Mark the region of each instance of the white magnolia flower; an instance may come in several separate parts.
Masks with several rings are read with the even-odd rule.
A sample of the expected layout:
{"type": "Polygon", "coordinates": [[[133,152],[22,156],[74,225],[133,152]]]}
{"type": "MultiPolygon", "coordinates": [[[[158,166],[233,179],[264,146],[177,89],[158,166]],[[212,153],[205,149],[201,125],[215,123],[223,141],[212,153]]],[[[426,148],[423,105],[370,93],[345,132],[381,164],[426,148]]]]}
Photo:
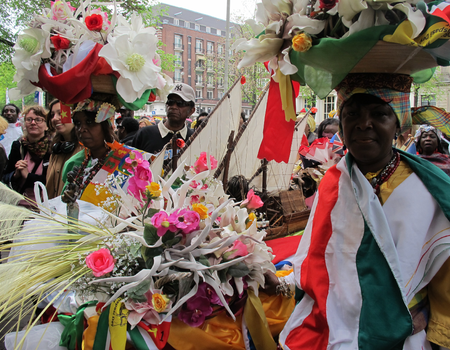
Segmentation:
{"type": "Polygon", "coordinates": [[[18,37],[16,45],[14,46],[15,52],[12,62],[16,68],[17,72],[14,79],[18,83],[21,79],[26,79],[34,82],[38,82],[38,71],[41,64],[41,58],[47,58],[51,57],[50,44],[50,36],[49,32],[36,28],[29,28],[24,30],[18,37]]]}
{"type": "Polygon", "coordinates": [[[166,101],[167,97],[172,91],[174,87],[173,79],[164,73],[162,73],[158,75],[157,92],[157,96],[159,97],[161,101],[166,101]]]}
{"type": "MultiPolygon", "coordinates": [[[[115,27],[114,32],[111,33],[113,37],[117,37],[127,33],[132,41],[137,34],[146,33],[156,35],[156,29],[152,27],[145,27],[141,16],[133,13],[129,22],[123,16],[119,15],[117,17],[117,27],[115,27]]],[[[110,40],[110,38],[107,39],[110,40]]]]}
{"type": "Polygon", "coordinates": [[[99,57],[104,57],[111,67],[120,74],[116,87],[117,91],[126,102],[131,103],[141,96],[145,90],[156,87],[158,82],[158,75],[162,69],[153,62],[156,53],[158,38],[154,35],[146,32],[135,35],[125,34],[115,38],[110,35],[108,39],[109,43],[102,48],[99,53],[99,57]]]}
{"type": "Polygon", "coordinates": [[[352,21],[353,17],[357,14],[366,9],[367,9],[368,6],[365,0],[340,0],[337,5],[337,8],[340,15],[344,20],[348,21],[352,21]]]}

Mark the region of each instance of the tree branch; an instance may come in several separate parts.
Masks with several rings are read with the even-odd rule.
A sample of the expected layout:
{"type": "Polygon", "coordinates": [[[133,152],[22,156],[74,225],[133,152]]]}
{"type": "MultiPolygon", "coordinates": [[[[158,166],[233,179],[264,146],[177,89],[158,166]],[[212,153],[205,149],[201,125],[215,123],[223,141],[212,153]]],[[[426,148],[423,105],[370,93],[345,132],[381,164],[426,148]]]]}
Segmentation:
{"type": "Polygon", "coordinates": [[[16,44],[6,39],[2,38],[0,38],[0,43],[6,44],[7,45],[11,47],[12,47],[16,44]]]}

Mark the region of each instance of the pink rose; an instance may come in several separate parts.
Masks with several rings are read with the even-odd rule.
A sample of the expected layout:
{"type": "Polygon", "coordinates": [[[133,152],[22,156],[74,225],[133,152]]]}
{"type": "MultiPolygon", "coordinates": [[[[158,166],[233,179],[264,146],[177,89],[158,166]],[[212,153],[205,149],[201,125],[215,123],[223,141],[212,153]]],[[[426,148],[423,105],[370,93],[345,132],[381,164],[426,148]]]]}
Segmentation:
{"type": "Polygon", "coordinates": [[[231,260],[238,257],[242,257],[248,255],[248,251],[247,247],[244,243],[239,240],[236,240],[231,248],[227,249],[225,253],[229,252],[231,254],[227,256],[227,260],[231,260]]]}
{"type": "MultiPolygon", "coordinates": [[[[207,157],[206,152],[201,152],[200,156],[194,164],[193,168],[194,170],[197,174],[202,172],[208,170],[207,157]]],[[[217,161],[212,155],[210,156],[211,170],[217,168],[217,161]]]]}
{"type": "Polygon", "coordinates": [[[68,18],[68,14],[66,10],[68,8],[72,12],[76,11],[76,8],[71,6],[70,2],[66,2],[67,6],[67,8],[65,6],[64,2],[59,0],[57,1],[51,1],[51,19],[54,20],[64,21],[68,18]]]}
{"type": "Polygon", "coordinates": [[[114,259],[109,250],[105,248],[102,248],[90,254],[86,258],[86,263],[88,267],[92,270],[95,277],[100,277],[110,272],[114,269],[114,259]]]}
{"type": "Polygon", "coordinates": [[[260,198],[259,196],[255,195],[253,189],[251,189],[247,194],[247,199],[242,202],[241,207],[245,207],[249,210],[257,209],[258,208],[262,207],[264,204],[260,198]]]}
{"type": "Polygon", "coordinates": [[[169,223],[179,229],[185,234],[191,233],[199,228],[200,216],[197,212],[184,209],[179,209],[172,213],[169,218],[169,223]]]}

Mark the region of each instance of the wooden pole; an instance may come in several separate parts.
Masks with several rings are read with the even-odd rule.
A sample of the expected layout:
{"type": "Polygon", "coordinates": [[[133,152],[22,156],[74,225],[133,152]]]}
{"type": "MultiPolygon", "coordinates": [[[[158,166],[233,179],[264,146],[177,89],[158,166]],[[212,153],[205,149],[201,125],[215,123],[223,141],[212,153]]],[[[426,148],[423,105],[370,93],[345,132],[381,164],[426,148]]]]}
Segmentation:
{"type": "Polygon", "coordinates": [[[267,169],[268,161],[264,158],[262,161],[262,168],[263,174],[262,189],[263,193],[267,193],[267,169]]]}
{"type": "Polygon", "coordinates": [[[226,192],[227,187],[228,177],[229,167],[231,155],[234,149],[234,141],[233,143],[234,135],[234,130],[232,130],[230,134],[228,139],[227,152],[225,157],[225,161],[223,177],[223,187],[226,192]]]}
{"type": "Polygon", "coordinates": [[[176,170],[177,166],[178,156],[177,133],[175,133],[171,140],[172,146],[172,172],[174,172],[176,170]]]}

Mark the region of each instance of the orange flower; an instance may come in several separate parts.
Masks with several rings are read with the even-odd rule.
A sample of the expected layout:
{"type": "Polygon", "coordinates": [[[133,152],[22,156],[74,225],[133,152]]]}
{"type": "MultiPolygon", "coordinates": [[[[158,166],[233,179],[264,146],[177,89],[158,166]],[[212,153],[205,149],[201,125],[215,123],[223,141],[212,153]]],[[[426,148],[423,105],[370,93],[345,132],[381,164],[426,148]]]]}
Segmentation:
{"type": "Polygon", "coordinates": [[[152,182],[151,181],[150,185],[147,185],[146,188],[150,193],[153,198],[156,198],[160,196],[161,195],[161,191],[160,186],[158,183],[152,182]]]}
{"type": "Polygon", "coordinates": [[[192,204],[193,211],[197,212],[200,216],[200,219],[206,219],[208,216],[208,211],[207,207],[201,204],[195,203],[192,204]]]}
{"type": "Polygon", "coordinates": [[[312,44],[312,40],[309,34],[303,32],[294,36],[292,40],[292,47],[295,51],[300,52],[305,52],[309,50],[311,48],[312,44]]]}
{"type": "Polygon", "coordinates": [[[248,217],[246,225],[246,229],[248,229],[252,224],[255,219],[256,221],[256,215],[252,212],[251,212],[248,217]]]}
{"type": "Polygon", "coordinates": [[[166,310],[168,302],[169,302],[169,297],[168,299],[166,295],[156,293],[152,295],[152,303],[154,310],[158,312],[159,313],[163,312],[166,310]]]}

